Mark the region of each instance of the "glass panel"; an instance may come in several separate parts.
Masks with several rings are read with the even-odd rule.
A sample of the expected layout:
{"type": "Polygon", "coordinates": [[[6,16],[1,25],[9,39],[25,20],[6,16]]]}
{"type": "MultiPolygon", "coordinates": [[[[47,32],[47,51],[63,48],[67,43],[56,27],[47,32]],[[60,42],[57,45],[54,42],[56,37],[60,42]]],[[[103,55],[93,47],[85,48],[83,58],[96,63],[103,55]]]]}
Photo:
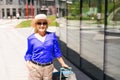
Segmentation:
{"type": "Polygon", "coordinates": [[[24,3],[25,2],[25,0],[19,0],[19,2],[18,1],[19,5],[22,5],[22,3],[24,3]],[[24,1],[24,2],[23,2],[24,1]]]}
{"type": "Polygon", "coordinates": [[[5,12],[3,8],[2,10],[2,18],[6,17],[5,16],[5,12]]]}
{"type": "Polygon", "coordinates": [[[22,10],[20,7],[18,10],[19,15],[21,16],[22,10]]]}
{"type": "Polygon", "coordinates": [[[17,16],[16,15],[16,9],[14,7],[13,12],[13,17],[17,16]]]}
{"type": "Polygon", "coordinates": [[[34,0],[28,0],[28,5],[32,4],[33,6],[34,4],[34,0]]]}
{"type": "Polygon", "coordinates": [[[68,56],[67,56],[69,60],[77,66],[80,67],[80,16],[79,18],[80,10],[80,2],[79,1],[75,1],[71,2],[72,1],[67,1],[66,5],[67,3],[67,10],[66,8],[67,12],[66,10],[67,17],[66,15],[67,19],[67,43],[68,51],[67,49],[68,56]]]}
{"type": "Polygon", "coordinates": [[[10,9],[7,9],[7,17],[10,18],[10,9]]]}
{"type": "Polygon", "coordinates": [[[25,5],[26,4],[26,0],[22,0],[23,4],[25,5]]]}
{"type": "Polygon", "coordinates": [[[55,2],[60,4],[57,6],[57,16],[58,14],[60,18],[57,19],[60,24],[61,22],[61,25],[59,25],[60,29],[58,30],[60,30],[59,37],[60,35],[60,39],[61,43],[60,41],[61,50],[64,56],[67,57],[68,53],[67,52],[67,32],[66,19],[64,16],[67,15],[65,14],[66,10],[66,5],[64,1],[60,1],[56,0],[58,2],[55,2]],[[62,3],[63,4],[65,4],[63,9],[62,3]],[[63,14],[64,12],[64,15],[63,14]]]}
{"type": "Polygon", "coordinates": [[[0,5],[3,5],[3,0],[0,0],[0,5]]]}
{"type": "Polygon", "coordinates": [[[13,4],[13,0],[6,0],[6,4],[8,5],[12,5],[13,4]]]}
{"type": "Polygon", "coordinates": [[[106,80],[112,80],[109,78],[113,77],[111,78],[115,80],[120,80],[120,0],[108,0],[108,10],[109,14],[108,19],[108,23],[106,33],[107,33],[106,38],[107,39],[106,48],[107,52],[106,50],[106,74],[110,76],[108,77],[107,75],[106,80]]]}
{"type": "Polygon", "coordinates": [[[26,15],[26,8],[24,8],[23,13],[25,17],[26,15]]]}
{"type": "Polygon", "coordinates": [[[103,80],[103,71],[104,49],[104,33],[101,32],[101,29],[103,32],[104,28],[104,24],[103,22],[104,16],[104,4],[103,0],[83,0],[82,17],[82,23],[80,31],[81,29],[81,55],[82,59],[81,66],[82,70],[83,70],[88,74],[91,76],[92,76],[97,80],[103,80]],[[102,5],[103,7],[101,7],[102,5]]]}

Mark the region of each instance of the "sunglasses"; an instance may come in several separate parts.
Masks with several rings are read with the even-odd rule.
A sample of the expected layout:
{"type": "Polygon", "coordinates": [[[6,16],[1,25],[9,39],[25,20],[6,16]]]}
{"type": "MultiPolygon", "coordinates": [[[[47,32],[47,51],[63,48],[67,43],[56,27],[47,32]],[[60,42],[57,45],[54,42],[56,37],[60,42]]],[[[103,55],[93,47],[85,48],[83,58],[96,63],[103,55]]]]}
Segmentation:
{"type": "Polygon", "coordinates": [[[47,25],[49,23],[45,22],[38,22],[35,24],[40,25],[47,25]]]}

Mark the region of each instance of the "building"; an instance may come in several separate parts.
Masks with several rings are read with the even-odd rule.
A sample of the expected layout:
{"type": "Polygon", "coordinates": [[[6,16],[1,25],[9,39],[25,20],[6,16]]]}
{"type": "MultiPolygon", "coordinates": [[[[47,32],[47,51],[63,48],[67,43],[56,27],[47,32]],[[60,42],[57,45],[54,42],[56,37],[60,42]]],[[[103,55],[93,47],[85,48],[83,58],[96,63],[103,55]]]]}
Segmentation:
{"type": "Polygon", "coordinates": [[[16,18],[17,14],[19,14],[19,17],[22,18],[30,18],[39,13],[44,13],[48,15],[55,15],[56,13],[55,0],[0,0],[0,18],[16,18]]]}

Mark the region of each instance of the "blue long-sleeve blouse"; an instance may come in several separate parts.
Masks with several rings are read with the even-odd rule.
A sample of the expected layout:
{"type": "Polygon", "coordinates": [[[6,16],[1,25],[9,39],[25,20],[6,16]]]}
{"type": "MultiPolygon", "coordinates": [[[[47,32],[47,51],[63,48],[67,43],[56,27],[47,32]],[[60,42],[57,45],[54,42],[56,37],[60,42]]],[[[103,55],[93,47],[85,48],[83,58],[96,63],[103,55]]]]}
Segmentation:
{"type": "Polygon", "coordinates": [[[47,63],[52,62],[54,58],[58,58],[62,56],[58,42],[57,38],[55,34],[56,33],[51,32],[47,32],[46,35],[45,41],[43,42],[42,42],[38,39],[36,38],[34,33],[32,34],[27,38],[28,46],[26,53],[24,57],[26,61],[29,60],[29,61],[33,61],[39,63],[47,63]]]}

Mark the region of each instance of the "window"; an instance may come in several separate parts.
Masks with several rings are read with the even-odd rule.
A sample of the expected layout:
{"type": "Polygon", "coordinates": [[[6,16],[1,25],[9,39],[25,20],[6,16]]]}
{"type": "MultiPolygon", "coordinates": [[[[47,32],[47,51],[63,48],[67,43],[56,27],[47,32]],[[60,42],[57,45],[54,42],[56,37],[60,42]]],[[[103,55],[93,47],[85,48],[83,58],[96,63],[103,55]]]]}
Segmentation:
{"type": "Polygon", "coordinates": [[[19,0],[19,5],[23,4],[22,3],[22,0],[19,0]]]}
{"type": "Polygon", "coordinates": [[[7,17],[11,16],[10,15],[10,9],[7,9],[7,17]]]}
{"type": "Polygon", "coordinates": [[[28,0],[28,5],[32,4],[33,6],[34,4],[34,0],[28,0]]]}
{"type": "Polygon", "coordinates": [[[3,3],[3,0],[0,0],[0,5],[4,4],[3,3]]]}
{"type": "Polygon", "coordinates": [[[6,4],[8,5],[12,5],[13,1],[14,0],[6,0],[6,4]]]}
{"type": "Polygon", "coordinates": [[[5,14],[4,9],[2,9],[2,16],[4,19],[5,14]]]}
{"type": "Polygon", "coordinates": [[[18,10],[19,15],[21,16],[22,9],[20,7],[18,10]]]}
{"type": "Polygon", "coordinates": [[[24,5],[25,3],[26,5],[26,0],[22,0],[24,5]]]}
{"type": "Polygon", "coordinates": [[[16,10],[17,9],[13,8],[13,16],[16,16],[16,10]]]}

